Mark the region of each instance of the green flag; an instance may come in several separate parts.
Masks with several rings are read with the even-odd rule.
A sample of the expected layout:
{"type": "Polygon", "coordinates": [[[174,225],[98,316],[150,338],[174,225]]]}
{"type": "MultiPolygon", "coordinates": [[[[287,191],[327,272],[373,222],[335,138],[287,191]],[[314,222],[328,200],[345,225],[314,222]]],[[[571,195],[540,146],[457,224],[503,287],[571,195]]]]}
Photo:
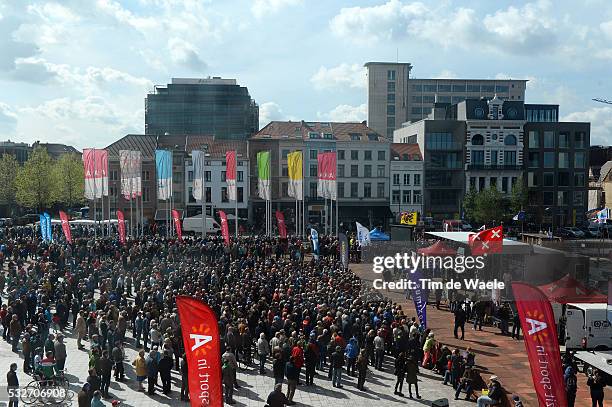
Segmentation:
{"type": "Polygon", "coordinates": [[[261,151],[257,153],[258,175],[258,193],[259,197],[265,200],[271,200],[270,168],[270,151],[261,151]]]}

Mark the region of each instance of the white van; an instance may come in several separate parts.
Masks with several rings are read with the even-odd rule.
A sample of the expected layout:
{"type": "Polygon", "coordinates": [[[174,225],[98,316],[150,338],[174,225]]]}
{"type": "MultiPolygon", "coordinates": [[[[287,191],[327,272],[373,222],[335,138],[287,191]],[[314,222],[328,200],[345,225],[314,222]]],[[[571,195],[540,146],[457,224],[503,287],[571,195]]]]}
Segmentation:
{"type": "MultiPolygon", "coordinates": [[[[202,234],[202,219],[201,215],[196,215],[196,216],[184,218],[182,223],[183,231],[187,234],[202,234]]],[[[221,229],[220,225],[211,217],[206,217],[205,234],[216,234],[220,233],[221,229]]]]}
{"type": "Polygon", "coordinates": [[[612,319],[612,311],[608,312],[606,303],[572,303],[567,305],[566,314],[566,340],[565,345],[567,349],[582,349],[582,339],[586,337],[587,345],[587,349],[603,350],[612,349],[612,325],[610,322],[612,319]]]}

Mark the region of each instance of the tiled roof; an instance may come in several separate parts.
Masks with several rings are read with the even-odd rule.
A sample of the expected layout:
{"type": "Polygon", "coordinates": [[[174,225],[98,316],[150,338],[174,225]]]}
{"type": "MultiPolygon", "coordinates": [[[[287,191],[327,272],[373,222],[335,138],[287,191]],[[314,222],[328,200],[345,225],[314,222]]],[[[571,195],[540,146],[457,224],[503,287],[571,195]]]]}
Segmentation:
{"type": "Polygon", "coordinates": [[[109,155],[111,159],[118,159],[120,150],[132,150],[141,151],[142,155],[144,159],[151,159],[154,157],[154,153],[156,146],[156,135],[142,135],[128,134],[105,148],[109,151],[109,155]]]}
{"type": "Polygon", "coordinates": [[[421,161],[422,159],[420,149],[418,144],[392,143],[391,146],[391,154],[392,160],[395,160],[395,157],[398,157],[402,161],[421,161]]]}
{"type": "Polygon", "coordinates": [[[310,133],[317,133],[318,139],[325,140],[327,134],[331,134],[331,140],[342,141],[367,141],[390,142],[387,138],[377,133],[363,122],[308,122],[302,121],[298,122],[288,121],[272,121],[252,137],[252,139],[293,139],[312,140],[310,133]],[[359,135],[359,139],[354,138],[359,135]]]}
{"type": "Polygon", "coordinates": [[[36,143],[38,145],[45,148],[49,154],[53,155],[57,155],[65,153],[73,153],[80,154],[82,153],[72,146],[56,143],[36,143]]]}

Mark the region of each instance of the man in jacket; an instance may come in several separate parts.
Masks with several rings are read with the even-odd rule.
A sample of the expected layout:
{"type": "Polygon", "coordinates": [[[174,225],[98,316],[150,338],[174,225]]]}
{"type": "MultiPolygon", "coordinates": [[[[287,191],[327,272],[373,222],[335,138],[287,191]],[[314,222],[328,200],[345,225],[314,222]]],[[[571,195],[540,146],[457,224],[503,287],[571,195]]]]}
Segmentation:
{"type": "Polygon", "coordinates": [[[7,389],[14,392],[9,396],[9,400],[8,407],[18,407],[18,399],[17,394],[19,387],[19,383],[16,371],[17,371],[17,364],[13,362],[10,366],[10,370],[7,374],[7,389]]]}
{"type": "Polygon", "coordinates": [[[169,351],[164,351],[164,354],[162,358],[159,362],[158,368],[160,377],[162,382],[162,390],[164,394],[169,394],[171,390],[171,371],[173,364],[172,356],[169,351]]]}
{"type": "Polygon", "coordinates": [[[332,353],[331,358],[331,365],[333,369],[332,377],[332,381],[333,387],[341,388],[343,387],[341,383],[342,375],[342,369],[344,365],[344,356],[342,352],[342,348],[339,346],[337,346],[335,352],[332,353]]]}
{"type": "Polygon", "coordinates": [[[345,354],[347,361],[347,374],[354,377],[356,369],[356,360],[359,354],[359,346],[356,338],[352,337],[349,342],[345,350],[345,354]]]}
{"type": "Polygon", "coordinates": [[[282,383],[278,383],[274,385],[274,390],[269,394],[266,402],[269,407],[284,407],[289,403],[285,395],[282,391],[282,383]]]}
{"type": "Polygon", "coordinates": [[[499,403],[502,398],[503,394],[499,380],[496,375],[492,375],[489,380],[488,391],[489,389],[488,395],[480,396],[477,400],[477,407],[484,407],[494,405],[499,403]]]}
{"type": "Polygon", "coordinates": [[[124,381],[124,365],[123,367],[124,351],[122,345],[120,341],[116,341],[115,346],[112,350],[112,357],[114,365],[115,370],[114,377],[116,381],[124,381]]]}
{"type": "Polygon", "coordinates": [[[54,345],[54,353],[56,362],[56,366],[57,370],[64,370],[67,355],[65,342],[63,342],[64,336],[60,333],[58,333],[55,340],[54,345]]]}
{"type": "Polygon", "coordinates": [[[157,352],[155,350],[151,350],[145,360],[147,372],[148,392],[149,395],[153,395],[155,391],[155,384],[157,380],[158,370],[157,352]]]}
{"type": "Polygon", "coordinates": [[[101,357],[96,361],[95,370],[100,373],[101,378],[101,382],[100,389],[104,397],[109,397],[109,389],[111,377],[112,367],[112,363],[108,356],[108,351],[103,351],[101,357]]]}
{"type": "Polygon", "coordinates": [[[82,312],[79,312],[76,318],[75,328],[77,335],[77,345],[79,350],[84,348],[81,341],[85,338],[87,331],[86,323],[84,318],[82,314],[82,312]]]}
{"type": "Polygon", "coordinates": [[[287,405],[294,405],[293,399],[297,385],[298,380],[299,376],[299,369],[295,365],[295,361],[293,355],[286,364],[285,371],[285,375],[287,379],[288,384],[287,397],[287,401],[288,399],[287,405]]]}
{"type": "Polygon", "coordinates": [[[385,343],[382,330],[378,330],[378,335],[374,338],[375,364],[375,368],[378,370],[382,370],[382,366],[384,361],[385,343]]]}
{"type": "Polygon", "coordinates": [[[224,388],[224,395],[225,403],[230,404],[235,404],[235,401],[233,400],[234,380],[234,373],[232,368],[230,364],[227,359],[223,359],[222,372],[222,380],[224,388]]]}
{"type": "Polygon", "coordinates": [[[267,356],[270,352],[268,341],[266,340],[265,333],[262,332],[257,342],[257,348],[259,359],[259,374],[265,374],[265,361],[267,356]]]}

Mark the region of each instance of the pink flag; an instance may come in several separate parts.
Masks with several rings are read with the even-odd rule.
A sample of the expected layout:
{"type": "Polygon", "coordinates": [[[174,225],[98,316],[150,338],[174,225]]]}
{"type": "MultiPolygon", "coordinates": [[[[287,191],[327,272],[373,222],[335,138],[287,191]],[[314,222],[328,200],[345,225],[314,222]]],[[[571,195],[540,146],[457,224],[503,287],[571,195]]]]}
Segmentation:
{"type": "Polygon", "coordinates": [[[226,180],[228,187],[228,197],[230,201],[236,201],[237,197],[236,188],[236,174],[237,170],[236,155],[236,151],[226,151],[226,180]]]}
{"type": "Polygon", "coordinates": [[[230,243],[230,239],[228,225],[227,217],[224,211],[219,211],[220,218],[221,222],[221,227],[222,235],[225,241],[225,244],[229,246],[230,243]]]}
{"type": "Polygon", "coordinates": [[[119,235],[121,244],[125,245],[126,241],[126,235],[125,218],[123,213],[121,210],[117,210],[118,227],[119,231],[119,235]]]}
{"type": "Polygon", "coordinates": [[[72,243],[71,233],[69,221],[67,214],[63,211],[59,211],[60,218],[63,231],[67,241],[70,243],[72,243]]]}
{"type": "Polygon", "coordinates": [[[83,152],[84,172],[85,184],[85,198],[92,200],[104,196],[108,196],[108,151],[99,149],[84,149],[83,152]]]}
{"type": "Polygon", "coordinates": [[[318,153],[318,176],[317,195],[329,199],[336,200],[336,186],[337,158],[335,152],[318,153]]]}
{"type": "Polygon", "coordinates": [[[284,239],[287,238],[287,231],[283,212],[279,211],[276,211],[276,217],[278,225],[280,237],[284,239]]]}
{"type": "Polygon", "coordinates": [[[180,216],[179,212],[175,209],[174,208],[171,212],[177,234],[179,240],[182,241],[182,230],[180,216]]]}

